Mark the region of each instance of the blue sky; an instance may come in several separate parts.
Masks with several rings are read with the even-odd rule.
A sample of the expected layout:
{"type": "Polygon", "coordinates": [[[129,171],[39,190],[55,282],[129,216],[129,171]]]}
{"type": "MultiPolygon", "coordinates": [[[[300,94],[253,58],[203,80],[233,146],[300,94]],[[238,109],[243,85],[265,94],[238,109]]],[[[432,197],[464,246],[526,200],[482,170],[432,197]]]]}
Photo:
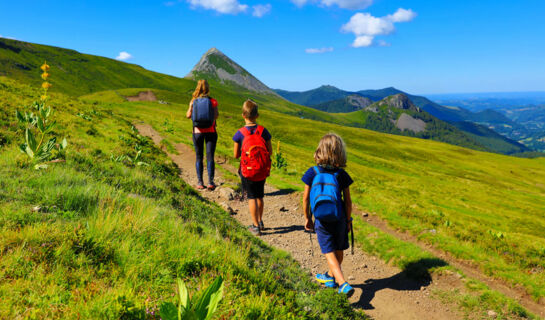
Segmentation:
{"type": "Polygon", "coordinates": [[[324,84],[330,84],[348,90],[374,89],[391,86],[413,93],[545,91],[545,25],[542,21],[545,10],[545,0],[497,1],[353,0],[290,0],[278,1],[256,0],[222,0],[106,1],[0,0],[0,36],[74,49],[81,52],[116,58],[120,52],[127,52],[132,57],[126,62],[135,63],[152,70],[183,77],[208,48],[215,46],[244,67],[270,87],[291,90],[308,90],[324,84]]]}

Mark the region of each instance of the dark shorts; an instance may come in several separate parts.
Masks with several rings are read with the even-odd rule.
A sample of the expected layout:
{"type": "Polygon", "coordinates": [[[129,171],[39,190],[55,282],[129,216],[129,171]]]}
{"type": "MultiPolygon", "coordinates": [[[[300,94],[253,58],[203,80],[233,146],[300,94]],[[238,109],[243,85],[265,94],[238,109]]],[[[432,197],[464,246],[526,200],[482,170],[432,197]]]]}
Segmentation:
{"type": "Polygon", "coordinates": [[[315,221],[315,231],[317,235],[317,239],[320,247],[323,254],[341,250],[345,250],[349,248],[348,234],[348,230],[347,223],[345,217],[338,222],[321,222],[318,220],[315,221]]]}
{"type": "Polygon", "coordinates": [[[239,173],[243,190],[245,192],[248,199],[259,199],[264,197],[264,190],[265,180],[259,181],[252,181],[247,179],[239,173]]]}

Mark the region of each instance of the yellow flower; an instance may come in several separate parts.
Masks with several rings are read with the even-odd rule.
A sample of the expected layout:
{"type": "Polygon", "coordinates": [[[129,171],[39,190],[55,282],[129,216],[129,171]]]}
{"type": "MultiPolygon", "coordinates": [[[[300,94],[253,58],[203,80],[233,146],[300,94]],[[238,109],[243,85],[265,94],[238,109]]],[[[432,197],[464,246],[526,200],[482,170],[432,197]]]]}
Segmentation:
{"type": "Polygon", "coordinates": [[[47,82],[43,82],[42,84],[42,88],[47,90],[48,89],[52,86],[49,82],[45,81],[47,82]]]}
{"type": "Polygon", "coordinates": [[[42,95],[41,98],[42,101],[44,101],[48,99],[48,96],[46,95],[42,95]]]}
{"type": "Polygon", "coordinates": [[[41,76],[43,80],[47,80],[48,76],[49,78],[49,73],[45,72],[41,75],[41,76]]]}
{"type": "Polygon", "coordinates": [[[46,64],[48,63],[45,62],[44,63],[41,67],[41,69],[45,72],[49,70],[50,66],[46,64]]]}

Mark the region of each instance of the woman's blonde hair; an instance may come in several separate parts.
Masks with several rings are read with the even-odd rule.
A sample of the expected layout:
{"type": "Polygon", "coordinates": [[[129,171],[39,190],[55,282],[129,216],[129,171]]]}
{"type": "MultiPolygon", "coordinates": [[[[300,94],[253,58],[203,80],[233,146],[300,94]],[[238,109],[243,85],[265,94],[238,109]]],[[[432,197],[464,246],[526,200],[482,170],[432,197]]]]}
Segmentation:
{"type": "Polygon", "coordinates": [[[250,120],[254,120],[259,116],[258,109],[258,105],[253,101],[249,99],[247,99],[243,104],[242,113],[243,117],[248,119],[250,120]]]}
{"type": "Polygon", "coordinates": [[[196,88],[192,95],[192,96],[194,99],[202,97],[208,97],[209,95],[209,85],[207,81],[205,80],[199,80],[197,84],[196,88]]]}
{"type": "Polygon", "coordinates": [[[319,143],[314,155],[314,157],[316,164],[321,165],[335,167],[339,168],[346,167],[347,158],[346,153],[346,147],[344,141],[338,134],[330,133],[323,136],[319,143]]]}

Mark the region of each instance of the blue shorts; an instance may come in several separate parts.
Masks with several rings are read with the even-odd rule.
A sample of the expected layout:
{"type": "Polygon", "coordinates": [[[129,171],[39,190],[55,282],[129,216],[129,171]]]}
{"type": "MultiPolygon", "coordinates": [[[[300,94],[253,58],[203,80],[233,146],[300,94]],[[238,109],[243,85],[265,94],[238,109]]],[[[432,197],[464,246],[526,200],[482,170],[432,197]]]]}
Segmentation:
{"type": "Polygon", "coordinates": [[[315,231],[317,235],[317,238],[322,254],[328,253],[341,250],[345,250],[349,248],[348,233],[348,229],[346,219],[344,216],[340,221],[336,222],[322,222],[318,220],[315,221],[315,231]]]}

